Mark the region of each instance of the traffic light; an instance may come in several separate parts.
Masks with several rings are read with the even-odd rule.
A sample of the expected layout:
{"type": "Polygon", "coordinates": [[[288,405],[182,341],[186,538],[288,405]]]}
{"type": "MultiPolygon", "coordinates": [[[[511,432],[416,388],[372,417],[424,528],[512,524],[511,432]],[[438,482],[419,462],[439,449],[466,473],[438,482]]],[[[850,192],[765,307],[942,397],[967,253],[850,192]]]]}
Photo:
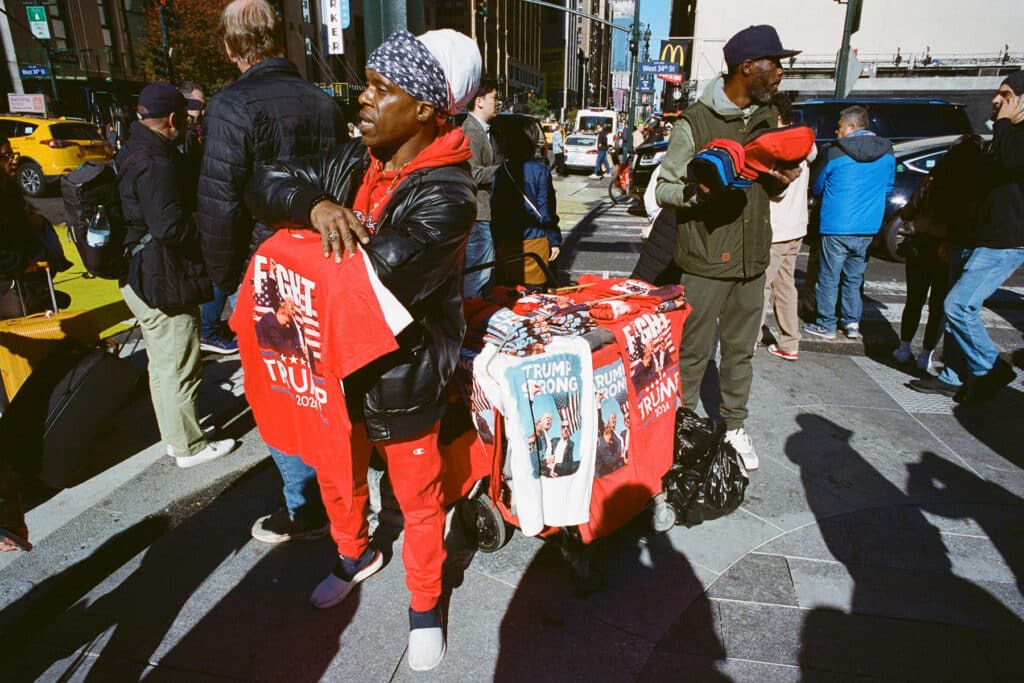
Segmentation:
{"type": "Polygon", "coordinates": [[[153,47],[151,50],[153,61],[153,69],[156,75],[165,78],[169,78],[170,72],[170,61],[167,53],[163,47],[153,47]]]}
{"type": "Polygon", "coordinates": [[[488,5],[487,0],[478,0],[477,5],[477,14],[482,17],[486,17],[488,13],[488,5]]]}

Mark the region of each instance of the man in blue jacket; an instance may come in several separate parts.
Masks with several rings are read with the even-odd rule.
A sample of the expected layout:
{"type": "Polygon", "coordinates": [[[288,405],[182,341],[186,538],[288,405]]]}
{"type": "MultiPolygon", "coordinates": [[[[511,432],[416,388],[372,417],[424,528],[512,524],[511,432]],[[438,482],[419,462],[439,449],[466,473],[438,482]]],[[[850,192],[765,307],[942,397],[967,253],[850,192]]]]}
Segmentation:
{"type": "Polygon", "coordinates": [[[819,165],[812,192],[821,202],[820,223],[821,245],[819,274],[816,289],[817,313],[815,322],[803,325],[806,332],[828,340],[835,339],[838,321],[849,339],[860,338],[859,325],[862,308],[860,289],[863,282],[867,250],[881,226],[887,196],[892,192],[895,176],[895,159],[890,141],[876,135],[868,129],[868,111],[861,106],[851,106],[840,113],[836,140],[827,148],[819,165]],[[837,295],[840,299],[840,316],[837,322],[836,310],[837,295]]]}

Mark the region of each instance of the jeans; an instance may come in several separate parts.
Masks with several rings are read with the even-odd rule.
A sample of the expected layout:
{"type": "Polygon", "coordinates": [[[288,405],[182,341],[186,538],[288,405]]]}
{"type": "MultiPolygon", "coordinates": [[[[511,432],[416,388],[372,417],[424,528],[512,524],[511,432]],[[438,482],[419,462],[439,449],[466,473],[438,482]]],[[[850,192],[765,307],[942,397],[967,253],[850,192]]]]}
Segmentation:
{"type": "MultiPolygon", "coordinates": [[[[477,221],[472,228],[466,248],[466,254],[464,267],[467,268],[493,261],[495,256],[495,250],[490,228],[490,221],[477,221]]],[[[463,282],[463,297],[468,298],[474,298],[483,296],[489,288],[488,286],[491,280],[493,268],[490,268],[464,275],[463,282]]]]}
{"type": "Polygon", "coordinates": [[[1007,278],[1024,263],[1024,248],[998,249],[980,247],[962,250],[951,255],[950,266],[951,286],[944,303],[946,317],[944,350],[943,355],[945,365],[938,378],[950,384],[959,385],[971,378],[987,374],[995,365],[998,358],[998,350],[991,340],[982,322],[980,313],[984,303],[1007,278]]]}
{"type": "Polygon", "coordinates": [[[213,286],[214,295],[212,299],[202,305],[200,310],[201,320],[200,335],[202,339],[208,339],[221,336],[221,319],[228,296],[228,295],[215,284],[213,286]]]}
{"type": "Polygon", "coordinates": [[[606,148],[598,151],[594,169],[594,175],[603,175],[605,171],[602,170],[602,168],[606,169],[608,173],[613,169],[608,159],[608,152],[606,148]]]}
{"type": "Polygon", "coordinates": [[[831,332],[837,329],[836,306],[837,294],[840,299],[840,323],[843,328],[860,322],[863,304],[860,290],[866,265],[867,250],[874,236],[852,235],[821,235],[818,281],[816,286],[817,324],[831,332]]]}
{"type": "Polygon", "coordinates": [[[320,492],[315,469],[303,462],[300,457],[287,455],[273,448],[268,447],[271,456],[280,473],[284,483],[283,492],[286,507],[292,519],[302,519],[315,521],[325,519],[326,513],[320,492]]]}

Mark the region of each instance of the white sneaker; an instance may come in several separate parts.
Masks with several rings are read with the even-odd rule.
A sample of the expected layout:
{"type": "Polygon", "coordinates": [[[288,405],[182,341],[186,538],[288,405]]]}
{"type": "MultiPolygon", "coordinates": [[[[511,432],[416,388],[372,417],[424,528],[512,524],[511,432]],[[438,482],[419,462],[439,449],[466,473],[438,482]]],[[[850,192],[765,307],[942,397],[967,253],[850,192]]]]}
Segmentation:
{"type": "MultiPolygon", "coordinates": [[[[209,441],[204,449],[198,453],[188,456],[175,456],[176,465],[180,468],[190,468],[211,461],[229,453],[236,447],[237,443],[234,439],[223,439],[225,440],[209,441]]],[[[169,446],[167,451],[171,452],[169,446]]]]}
{"type": "Polygon", "coordinates": [[[324,609],[332,607],[342,602],[351,591],[354,586],[378,571],[383,565],[384,557],[380,551],[376,551],[370,563],[360,570],[348,581],[338,576],[332,571],[315,589],[310,598],[310,602],[315,608],[324,609]]]}
{"type": "Polygon", "coordinates": [[[596,174],[592,174],[588,177],[591,179],[600,179],[604,176],[601,176],[596,174]]]}
{"type": "Polygon", "coordinates": [[[737,452],[745,469],[748,471],[756,470],[759,466],[758,458],[751,440],[744,428],[740,427],[726,432],[725,437],[725,441],[731,445],[737,452]]]}
{"type": "Polygon", "coordinates": [[[410,630],[408,645],[408,656],[410,668],[417,672],[430,671],[440,664],[444,657],[446,650],[446,645],[442,627],[422,628],[410,630]]]}
{"type": "Polygon", "coordinates": [[[895,361],[900,364],[908,364],[911,360],[912,356],[912,352],[909,344],[905,345],[902,344],[892,352],[892,356],[895,361]]]}

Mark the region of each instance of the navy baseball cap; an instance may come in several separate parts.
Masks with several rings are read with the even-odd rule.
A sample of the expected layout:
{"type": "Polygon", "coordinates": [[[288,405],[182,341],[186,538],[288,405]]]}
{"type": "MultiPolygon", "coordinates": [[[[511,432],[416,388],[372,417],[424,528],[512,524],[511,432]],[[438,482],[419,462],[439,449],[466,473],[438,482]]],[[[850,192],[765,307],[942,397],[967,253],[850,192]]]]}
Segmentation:
{"type": "Polygon", "coordinates": [[[175,112],[184,112],[187,108],[186,99],[174,86],[166,82],[159,82],[148,85],[140,92],[138,100],[138,112],[140,118],[163,118],[175,112]]]}
{"type": "Polygon", "coordinates": [[[747,60],[775,57],[787,57],[799,54],[800,50],[786,50],[782,45],[776,29],[770,25],[755,25],[739,31],[726,42],[723,51],[727,65],[732,68],[747,60]]]}

